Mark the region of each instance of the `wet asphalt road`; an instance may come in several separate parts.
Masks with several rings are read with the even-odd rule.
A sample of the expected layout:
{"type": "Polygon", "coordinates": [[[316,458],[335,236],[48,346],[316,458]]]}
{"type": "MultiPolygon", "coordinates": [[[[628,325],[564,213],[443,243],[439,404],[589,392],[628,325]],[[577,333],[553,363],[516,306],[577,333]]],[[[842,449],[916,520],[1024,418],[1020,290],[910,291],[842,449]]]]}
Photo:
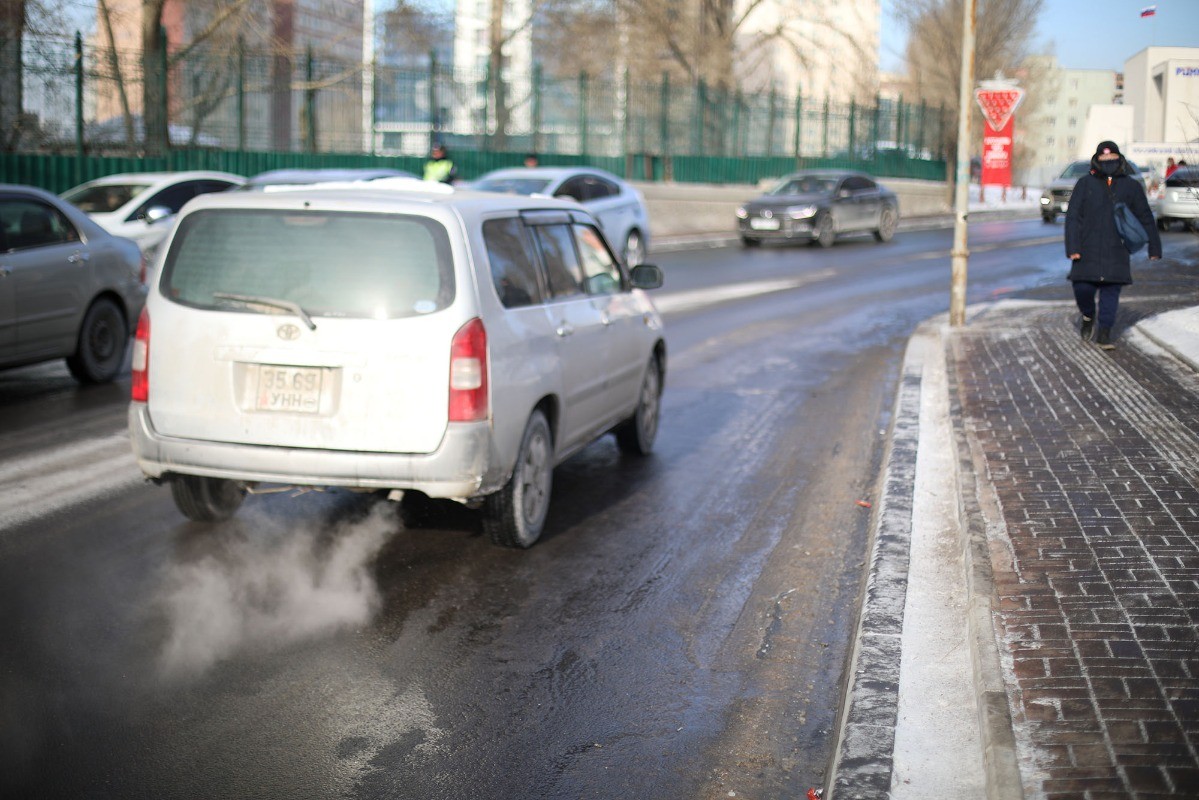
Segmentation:
{"type": "MultiPolygon", "coordinates": [[[[141,484],[123,436],[127,378],[116,386],[79,389],[58,363],[0,373],[0,762],[0,796],[112,798],[711,798],[791,798],[823,783],[864,571],[871,501],[903,347],[917,322],[948,308],[950,231],[901,233],[885,247],[857,238],[825,250],[803,246],[662,253],[669,363],[657,451],[647,460],[621,456],[609,436],[558,468],[546,538],[527,552],[492,547],[472,513],[450,505],[414,529],[403,528],[391,506],[348,494],[254,497],[232,523],[211,527],[184,522],[165,489],[141,484]]],[[[1035,221],[972,225],[970,302],[1030,287],[1065,284],[1060,230],[1035,221]]]]}

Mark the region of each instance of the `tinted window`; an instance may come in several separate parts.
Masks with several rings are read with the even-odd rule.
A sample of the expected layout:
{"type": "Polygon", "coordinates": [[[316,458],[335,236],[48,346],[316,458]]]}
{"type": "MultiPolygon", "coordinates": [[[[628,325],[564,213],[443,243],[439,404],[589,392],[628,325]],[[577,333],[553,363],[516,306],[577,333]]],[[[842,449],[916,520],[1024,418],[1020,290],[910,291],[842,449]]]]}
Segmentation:
{"type": "Polygon", "coordinates": [[[577,224],[573,226],[579,253],[586,291],[590,294],[611,294],[621,290],[621,275],[618,263],[608,249],[598,231],[593,226],[577,224]]]}
{"type": "Polygon", "coordinates": [[[597,176],[585,176],[583,179],[583,196],[584,200],[595,200],[617,195],[620,193],[619,187],[612,183],[597,176]]]}
{"type": "Polygon", "coordinates": [[[844,180],[843,188],[853,191],[858,191],[869,188],[868,182],[864,179],[857,176],[849,176],[844,180]]]}
{"type": "Polygon", "coordinates": [[[536,258],[532,250],[524,224],[516,218],[485,221],[483,232],[493,282],[502,304],[506,307],[521,307],[541,302],[541,291],[537,278],[536,258]]]}
{"type": "Polygon", "coordinates": [[[550,296],[556,298],[578,294],[583,291],[582,274],[570,227],[566,225],[545,225],[534,228],[543,257],[550,296]]]}
{"type": "Polygon", "coordinates": [[[0,251],[16,250],[79,241],[79,236],[73,225],[56,208],[34,200],[10,199],[0,201],[0,251]]]}
{"type": "Polygon", "coordinates": [[[585,199],[585,191],[582,178],[574,178],[565,182],[555,193],[555,197],[568,197],[580,202],[585,199]]]}
{"type": "Polygon", "coordinates": [[[1199,187],[1199,169],[1185,167],[1176,170],[1166,181],[1166,186],[1178,188],[1185,187],[1199,187]]]}
{"type": "Polygon", "coordinates": [[[196,195],[197,181],[188,181],[162,190],[156,193],[148,200],[140,205],[127,221],[131,221],[144,214],[150,208],[159,206],[168,208],[173,214],[178,212],[186,203],[196,195]]]}
{"type": "Polygon", "coordinates": [[[804,176],[785,180],[767,193],[776,196],[782,196],[817,193],[830,193],[835,187],[835,180],[810,176],[804,176]]]}
{"type": "Polygon", "coordinates": [[[133,197],[147,189],[149,184],[132,184],[86,185],[64,193],[62,197],[88,213],[103,213],[114,212],[133,199],[133,197]]]}
{"type": "MultiPolygon", "coordinates": [[[[194,213],[184,219],[167,256],[162,283],[163,292],[175,301],[196,307],[244,310],[248,307],[214,297],[216,293],[255,296],[297,303],[313,316],[388,319],[431,313],[449,305],[454,295],[452,262],[447,231],[435,221],[416,216],[216,209],[194,213]]],[[[260,306],[248,309],[270,314],[260,306]]]]}

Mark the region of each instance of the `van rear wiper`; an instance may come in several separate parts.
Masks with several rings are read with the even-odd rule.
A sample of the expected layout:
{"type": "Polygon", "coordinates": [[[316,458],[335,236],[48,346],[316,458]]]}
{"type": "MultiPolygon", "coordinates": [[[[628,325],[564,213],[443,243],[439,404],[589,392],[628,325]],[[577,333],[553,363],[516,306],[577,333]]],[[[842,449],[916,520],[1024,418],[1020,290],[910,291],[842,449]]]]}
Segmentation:
{"type": "Polygon", "coordinates": [[[259,305],[289,311],[299,317],[310,330],[316,330],[316,325],[308,313],[298,304],[292,301],[280,299],[220,292],[214,292],[212,296],[216,299],[228,300],[243,303],[249,305],[259,305]]]}

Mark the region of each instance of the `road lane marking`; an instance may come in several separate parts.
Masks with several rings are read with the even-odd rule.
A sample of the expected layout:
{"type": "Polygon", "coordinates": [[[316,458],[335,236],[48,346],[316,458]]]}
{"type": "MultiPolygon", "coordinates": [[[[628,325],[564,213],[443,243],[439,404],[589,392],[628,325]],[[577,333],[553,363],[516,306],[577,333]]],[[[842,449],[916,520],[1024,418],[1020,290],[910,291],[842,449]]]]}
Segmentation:
{"type": "Polygon", "coordinates": [[[824,269],[800,277],[782,280],[760,281],[723,285],[716,287],[685,291],[667,294],[655,294],[652,298],[656,308],[662,313],[669,313],[699,308],[722,302],[790,290],[831,277],[837,274],[834,269],[824,269]]]}
{"type": "Polygon", "coordinates": [[[144,479],[131,450],[128,435],[124,432],[100,438],[87,440],[6,461],[0,468],[0,497],[4,497],[0,512],[0,530],[9,529],[59,510],[73,507],[94,497],[121,490],[141,483],[144,479]]]}

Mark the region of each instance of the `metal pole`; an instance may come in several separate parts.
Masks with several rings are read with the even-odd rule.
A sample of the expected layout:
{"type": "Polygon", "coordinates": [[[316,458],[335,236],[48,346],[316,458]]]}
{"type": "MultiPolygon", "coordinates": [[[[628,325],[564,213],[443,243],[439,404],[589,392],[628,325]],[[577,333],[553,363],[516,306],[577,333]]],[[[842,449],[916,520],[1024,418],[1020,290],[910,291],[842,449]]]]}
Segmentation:
{"type": "Polygon", "coordinates": [[[954,243],[951,258],[950,326],[959,327],[965,325],[965,315],[968,259],[967,218],[970,169],[969,155],[970,141],[970,104],[974,78],[976,0],[965,0],[963,18],[962,57],[959,90],[958,134],[956,163],[954,243]]]}

